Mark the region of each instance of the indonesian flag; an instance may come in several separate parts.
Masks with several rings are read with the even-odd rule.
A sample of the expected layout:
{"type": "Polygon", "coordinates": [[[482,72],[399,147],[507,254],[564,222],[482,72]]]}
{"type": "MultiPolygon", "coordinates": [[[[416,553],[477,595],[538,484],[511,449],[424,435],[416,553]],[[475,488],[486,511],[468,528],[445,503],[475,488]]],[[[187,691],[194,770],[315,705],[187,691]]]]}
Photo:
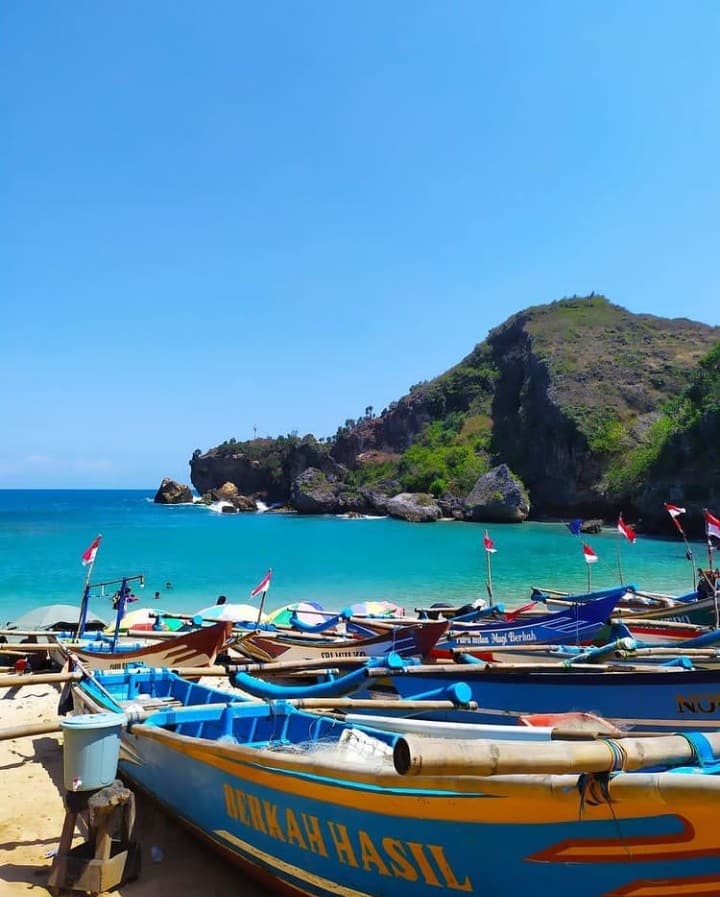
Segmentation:
{"type": "Polygon", "coordinates": [[[483,541],[484,547],[487,552],[491,553],[495,553],[496,549],[492,540],[489,536],[488,532],[486,529],[483,541]]]}
{"type": "Polygon", "coordinates": [[[271,583],[272,571],[270,568],[263,578],[254,589],[251,590],[250,597],[254,598],[261,594],[266,593],[271,583]]]}
{"type": "Polygon", "coordinates": [[[588,544],[583,544],[583,552],[585,560],[588,564],[594,563],[598,561],[598,556],[592,548],[588,544]]]}
{"type": "Polygon", "coordinates": [[[624,535],[630,543],[634,543],[636,539],[636,534],[632,527],[627,524],[623,521],[622,514],[619,515],[617,526],[618,531],[624,535]]]}
{"type": "Polygon", "coordinates": [[[665,503],[664,506],[673,519],[686,512],[686,508],[679,507],[669,503],[665,503]]]}
{"type": "Polygon", "coordinates": [[[85,566],[94,563],[95,559],[102,537],[100,534],[95,539],[82,555],[81,558],[82,565],[85,566]]]}
{"type": "Polygon", "coordinates": [[[706,532],[707,536],[720,539],[720,519],[719,519],[706,510],[705,509],[706,532]]]}

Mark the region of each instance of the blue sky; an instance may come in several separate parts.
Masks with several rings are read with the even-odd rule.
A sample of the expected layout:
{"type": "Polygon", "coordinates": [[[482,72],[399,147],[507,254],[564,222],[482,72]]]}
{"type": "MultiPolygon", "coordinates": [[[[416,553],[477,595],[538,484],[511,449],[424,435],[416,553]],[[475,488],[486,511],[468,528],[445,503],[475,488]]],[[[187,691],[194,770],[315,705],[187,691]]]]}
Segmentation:
{"type": "Polygon", "coordinates": [[[481,2],[202,2],[76,0],[69,2],[5,2],[0,9],[0,171],[0,377],[0,487],[156,487],[165,475],[189,483],[188,458],[229,438],[309,432],[325,437],[370,405],[379,412],[415,384],[449,369],[515,311],[573,294],[600,292],[630,310],[719,324],[720,5],[714,2],[481,2]]]}

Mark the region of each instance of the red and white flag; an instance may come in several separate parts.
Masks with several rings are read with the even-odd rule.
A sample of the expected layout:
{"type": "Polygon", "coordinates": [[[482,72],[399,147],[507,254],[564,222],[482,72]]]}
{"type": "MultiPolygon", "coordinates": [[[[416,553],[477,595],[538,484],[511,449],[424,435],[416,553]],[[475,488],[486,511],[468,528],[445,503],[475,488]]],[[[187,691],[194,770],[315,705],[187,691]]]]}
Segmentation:
{"type": "Polygon", "coordinates": [[[100,534],[95,539],[82,555],[81,558],[82,565],[85,566],[94,563],[95,559],[102,537],[100,534]]]}
{"type": "Polygon", "coordinates": [[[632,527],[627,524],[623,521],[622,514],[620,514],[617,522],[618,531],[624,535],[630,543],[634,543],[636,540],[636,534],[632,527]]]}
{"type": "Polygon", "coordinates": [[[496,549],[492,540],[489,536],[488,532],[486,529],[483,541],[484,547],[487,552],[491,553],[495,553],[496,549]]]}
{"type": "Polygon", "coordinates": [[[669,503],[665,503],[664,506],[673,519],[686,512],[686,508],[679,507],[669,503]]]}
{"type": "Polygon", "coordinates": [[[594,563],[598,561],[598,556],[592,548],[588,544],[583,544],[583,552],[585,560],[588,564],[594,563]]]}
{"type": "Polygon", "coordinates": [[[271,583],[272,571],[270,568],[263,578],[254,589],[251,590],[250,597],[254,598],[261,594],[266,593],[271,583]]]}
{"type": "Polygon", "coordinates": [[[712,537],[720,539],[720,519],[711,514],[706,508],[705,510],[706,533],[708,537],[712,537]]]}

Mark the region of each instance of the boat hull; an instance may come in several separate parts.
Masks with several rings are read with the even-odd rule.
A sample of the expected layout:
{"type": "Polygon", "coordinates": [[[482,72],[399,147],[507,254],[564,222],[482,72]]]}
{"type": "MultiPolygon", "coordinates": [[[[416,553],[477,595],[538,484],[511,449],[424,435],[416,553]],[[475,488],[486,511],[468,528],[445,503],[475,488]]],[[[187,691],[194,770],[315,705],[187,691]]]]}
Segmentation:
{"type": "MultiPolygon", "coordinates": [[[[201,700],[202,685],[188,687],[187,707],[161,711],[122,732],[119,772],[229,859],[278,893],[319,897],[437,897],[438,893],[514,897],[530,889],[539,894],[574,893],[589,897],[696,897],[720,893],[720,830],[716,824],[720,777],[678,772],[617,773],[608,781],[568,775],[457,776],[453,775],[399,776],[388,754],[363,752],[340,754],[325,741],[342,725],[336,720],[295,713],[283,705],[227,703],[228,695],[215,691],[201,700]],[[304,740],[317,749],[302,750],[304,740]]],[[[74,689],[82,710],[107,710],[106,697],[133,699],[133,690],[171,696],[171,673],[149,670],[129,686],[130,677],[76,683],[74,689]]]]}
{"type": "Polygon", "coordinates": [[[209,666],[214,663],[216,656],[231,635],[233,627],[231,622],[222,622],[210,626],[180,634],[176,637],[131,650],[97,651],[73,647],[72,652],[83,664],[91,669],[112,670],[120,670],[131,664],[143,664],[149,667],[165,667],[172,668],[209,666]]]}
{"type": "Polygon", "coordinates": [[[312,639],[277,633],[254,632],[239,640],[236,647],[239,652],[259,662],[272,662],[277,661],[301,663],[310,660],[332,660],[340,658],[356,658],[361,662],[365,659],[382,656],[391,652],[403,656],[424,656],[430,652],[447,628],[447,621],[425,621],[417,623],[401,625],[376,636],[366,638],[334,639],[312,639]]]}
{"type": "Polygon", "coordinates": [[[401,778],[379,791],[372,776],[351,770],[340,780],[301,764],[277,763],[248,749],[231,748],[138,726],[124,741],[121,772],[155,797],[226,856],[286,893],[380,897],[429,897],[441,891],[488,895],[516,895],[530,886],[540,893],[582,893],[584,897],[609,897],[615,895],[707,894],[720,892],[720,846],[712,798],[720,799],[717,780],[704,790],[689,776],[679,776],[677,803],[659,801],[649,775],[623,776],[626,788],[611,811],[607,804],[585,806],[579,823],[580,797],[575,787],[577,777],[512,777],[518,781],[478,779],[470,793],[452,793],[453,784],[407,786],[401,778]]]}
{"type": "Polygon", "coordinates": [[[471,664],[453,668],[425,666],[409,667],[394,671],[385,679],[401,697],[410,699],[428,691],[447,688],[451,683],[464,682],[470,686],[473,701],[477,702],[478,711],[452,711],[454,718],[467,716],[486,722],[516,721],[525,716],[550,713],[585,712],[597,715],[623,729],[657,731],[716,730],[720,724],[720,670],[612,671],[591,672],[587,669],[558,669],[554,672],[533,670],[499,671],[471,664]]]}

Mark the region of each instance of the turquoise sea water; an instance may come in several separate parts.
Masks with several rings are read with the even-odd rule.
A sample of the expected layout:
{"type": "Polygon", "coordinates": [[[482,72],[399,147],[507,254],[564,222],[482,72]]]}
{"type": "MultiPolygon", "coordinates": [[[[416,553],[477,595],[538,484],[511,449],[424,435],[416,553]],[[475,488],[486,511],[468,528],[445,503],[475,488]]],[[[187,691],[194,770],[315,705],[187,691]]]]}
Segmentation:
{"type": "MultiPolygon", "coordinates": [[[[152,503],[153,491],[50,491],[0,490],[0,623],[4,624],[28,609],[50,603],[80,603],[86,572],[80,557],[98,533],[103,537],[92,574],[93,583],[141,573],[147,578],[136,605],[189,613],[213,603],[221,593],[233,602],[248,603],[249,593],[269,567],[274,571],[265,609],[269,610],[299,600],[314,600],[333,610],[361,600],[391,600],[410,610],[439,600],[459,604],[486,596],[487,556],[482,544],[485,525],[454,522],[410,524],[390,519],[349,519],[269,513],[223,515],[200,505],[164,506],[152,503]],[[161,591],[161,601],[152,600],[155,590],[161,591]]],[[[561,522],[487,526],[496,548],[490,568],[494,599],[512,607],[528,601],[531,585],[586,591],[589,571],[593,589],[616,585],[622,579],[650,592],[681,593],[692,588],[692,568],[681,540],[656,540],[640,536],[632,546],[612,528],[583,538],[597,553],[599,561],[589,567],[582,556],[582,544],[561,522]]],[[[112,617],[110,598],[96,597],[90,607],[100,616],[112,617]]],[[[706,565],[705,543],[692,545],[697,565],[706,565]]]]}

